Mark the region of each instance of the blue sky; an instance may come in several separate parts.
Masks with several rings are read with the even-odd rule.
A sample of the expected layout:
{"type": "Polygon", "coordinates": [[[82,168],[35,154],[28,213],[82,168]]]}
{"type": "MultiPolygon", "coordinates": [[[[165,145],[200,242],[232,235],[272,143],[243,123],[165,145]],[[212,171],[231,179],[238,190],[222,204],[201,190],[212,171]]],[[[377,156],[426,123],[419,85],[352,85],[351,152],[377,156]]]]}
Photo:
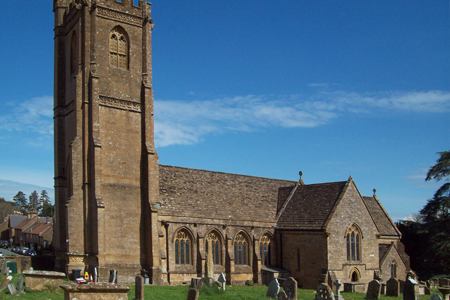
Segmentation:
{"type": "MultiPolygon", "coordinates": [[[[153,34],[153,82],[155,101],[155,134],[160,163],[179,166],[283,179],[297,180],[301,169],[305,183],[343,181],[352,176],[363,195],[372,195],[373,188],[392,218],[396,220],[418,212],[432,195],[440,184],[424,181],[427,170],[439,158],[435,152],[449,150],[450,74],[450,12],[448,0],[422,1],[302,1],[294,0],[272,1],[261,0],[233,1],[166,1],[154,0],[151,13],[155,23],[153,34]]],[[[53,73],[53,17],[51,1],[2,1],[0,57],[0,179],[52,189],[53,184],[53,129],[52,117],[53,73]]],[[[0,183],[0,197],[10,198],[5,189],[0,183]]]]}

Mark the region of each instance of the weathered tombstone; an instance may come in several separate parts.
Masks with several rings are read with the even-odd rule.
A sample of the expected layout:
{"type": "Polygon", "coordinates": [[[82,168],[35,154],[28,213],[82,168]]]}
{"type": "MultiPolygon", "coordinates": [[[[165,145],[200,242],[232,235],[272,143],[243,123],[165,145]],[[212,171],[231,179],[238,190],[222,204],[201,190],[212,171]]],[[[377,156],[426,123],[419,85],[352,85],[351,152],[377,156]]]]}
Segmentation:
{"type": "Polygon", "coordinates": [[[190,288],[194,288],[203,289],[203,281],[201,277],[193,277],[195,278],[191,278],[191,283],[190,288]]]}
{"type": "Polygon", "coordinates": [[[430,295],[431,293],[431,291],[430,287],[426,286],[424,286],[424,294],[426,295],[430,295]]]}
{"type": "Polygon", "coordinates": [[[386,283],[386,296],[388,296],[399,297],[400,291],[400,285],[399,281],[395,278],[390,278],[386,283]]]}
{"type": "Polygon", "coordinates": [[[332,291],[329,285],[328,285],[324,283],[320,283],[318,287],[315,299],[318,300],[334,300],[334,296],[332,291]]]}
{"type": "Polygon", "coordinates": [[[280,285],[277,279],[276,278],[272,280],[269,285],[268,288],[266,295],[267,297],[276,298],[277,298],[277,296],[280,291],[280,285]]]}
{"type": "Polygon", "coordinates": [[[198,300],[199,295],[199,291],[195,289],[191,288],[188,293],[187,300],[198,300]]]}
{"type": "Polygon", "coordinates": [[[413,279],[408,277],[404,284],[403,295],[403,300],[416,300],[419,298],[418,287],[419,287],[417,282],[413,279]]]}
{"type": "Polygon", "coordinates": [[[285,294],[286,292],[287,298],[289,300],[296,300],[297,298],[297,282],[293,277],[289,277],[285,282],[284,289],[285,294]]]}
{"type": "Polygon", "coordinates": [[[144,280],[143,276],[139,275],[135,277],[135,299],[139,299],[143,300],[144,298],[144,280]]]}
{"type": "Polygon", "coordinates": [[[226,279],[224,274],[222,272],[219,276],[218,281],[221,285],[221,289],[223,290],[227,289],[225,288],[226,286],[226,279]]]}
{"type": "Polygon", "coordinates": [[[340,279],[337,279],[335,282],[336,291],[335,296],[335,300],[344,300],[342,296],[340,294],[340,289],[342,285],[340,282],[340,279]]]}
{"type": "Polygon", "coordinates": [[[430,299],[431,300],[442,300],[442,297],[441,299],[440,295],[437,294],[433,294],[430,299]]]}
{"type": "Polygon", "coordinates": [[[12,276],[8,276],[0,285],[0,293],[3,290],[12,279],[12,276]]]}
{"type": "Polygon", "coordinates": [[[367,291],[366,295],[366,299],[378,299],[380,298],[381,290],[381,284],[377,279],[376,281],[375,279],[370,282],[369,282],[367,291]]]}
{"type": "Polygon", "coordinates": [[[17,295],[17,291],[15,287],[14,283],[9,283],[7,286],[8,290],[11,295],[17,295]]]}
{"type": "Polygon", "coordinates": [[[23,291],[24,276],[23,278],[23,276],[20,276],[18,280],[17,292],[20,293],[24,292],[23,291]]]}
{"type": "Polygon", "coordinates": [[[1,272],[1,274],[4,274],[9,275],[7,274],[6,273],[6,266],[7,264],[5,260],[3,260],[1,272]]]}
{"type": "Polygon", "coordinates": [[[10,272],[9,267],[6,267],[5,274],[5,276],[9,276],[10,272]]]}
{"type": "Polygon", "coordinates": [[[287,300],[288,298],[288,296],[287,296],[285,291],[284,290],[280,292],[279,292],[277,296],[277,299],[280,300],[287,300]]]}

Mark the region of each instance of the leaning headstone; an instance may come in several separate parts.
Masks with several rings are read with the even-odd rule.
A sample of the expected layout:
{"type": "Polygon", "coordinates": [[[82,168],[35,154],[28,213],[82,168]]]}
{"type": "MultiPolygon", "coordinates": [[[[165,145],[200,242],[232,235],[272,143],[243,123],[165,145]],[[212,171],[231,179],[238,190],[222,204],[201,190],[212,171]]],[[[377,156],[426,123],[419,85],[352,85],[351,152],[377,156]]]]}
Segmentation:
{"type": "Polygon", "coordinates": [[[12,279],[12,276],[8,276],[0,285],[0,292],[5,288],[12,279]]]}
{"type": "Polygon", "coordinates": [[[20,276],[18,280],[17,291],[18,293],[22,293],[23,292],[23,288],[24,278],[23,276],[20,276]]]}
{"type": "Polygon", "coordinates": [[[376,281],[375,279],[370,282],[369,282],[367,291],[366,295],[366,299],[378,299],[380,298],[381,290],[381,284],[377,279],[376,281]]]}
{"type": "Polygon", "coordinates": [[[194,288],[203,289],[204,283],[203,285],[203,281],[201,277],[195,277],[191,278],[191,283],[190,288],[194,288]]]}
{"type": "Polygon", "coordinates": [[[438,294],[433,294],[430,299],[431,300],[442,300],[441,296],[438,294]]]}
{"type": "Polygon", "coordinates": [[[199,291],[195,289],[191,288],[188,293],[187,300],[198,300],[199,295],[199,291]]]}
{"type": "Polygon", "coordinates": [[[408,278],[405,282],[403,292],[403,300],[417,300],[419,297],[418,284],[414,279],[410,278],[408,278]]]}
{"type": "Polygon", "coordinates": [[[287,300],[288,298],[288,297],[285,291],[283,290],[284,291],[279,292],[277,296],[277,299],[280,300],[287,300]]]}
{"type": "Polygon", "coordinates": [[[15,287],[14,283],[9,283],[7,286],[8,290],[11,295],[17,295],[17,291],[15,287]]]}
{"type": "Polygon", "coordinates": [[[430,287],[426,286],[424,286],[424,294],[426,295],[430,295],[431,293],[431,291],[430,287]]]}
{"type": "Polygon", "coordinates": [[[340,279],[337,279],[335,282],[336,291],[335,296],[335,300],[344,300],[342,296],[340,294],[340,289],[342,285],[340,282],[340,279]]]}
{"type": "Polygon", "coordinates": [[[330,286],[324,283],[320,283],[318,287],[315,299],[318,300],[334,300],[334,295],[332,291],[330,286]]]}
{"type": "Polygon", "coordinates": [[[219,276],[218,281],[221,285],[221,289],[223,290],[227,289],[225,288],[226,286],[226,279],[224,274],[222,272],[219,276]]]}
{"type": "Polygon", "coordinates": [[[399,281],[395,278],[391,277],[386,283],[386,296],[388,296],[399,297],[400,291],[400,285],[399,281]]]}
{"type": "Polygon", "coordinates": [[[285,282],[284,289],[285,294],[286,292],[287,298],[289,300],[296,300],[297,298],[297,282],[293,277],[289,277],[285,282]]]}
{"type": "Polygon", "coordinates": [[[277,296],[280,291],[280,285],[277,279],[276,278],[272,280],[269,285],[268,288],[266,295],[267,297],[276,298],[277,298],[277,296]]]}
{"type": "Polygon", "coordinates": [[[139,299],[143,300],[144,298],[144,277],[140,275],[137,275],[135,279],[135,299],[139,299]]]}

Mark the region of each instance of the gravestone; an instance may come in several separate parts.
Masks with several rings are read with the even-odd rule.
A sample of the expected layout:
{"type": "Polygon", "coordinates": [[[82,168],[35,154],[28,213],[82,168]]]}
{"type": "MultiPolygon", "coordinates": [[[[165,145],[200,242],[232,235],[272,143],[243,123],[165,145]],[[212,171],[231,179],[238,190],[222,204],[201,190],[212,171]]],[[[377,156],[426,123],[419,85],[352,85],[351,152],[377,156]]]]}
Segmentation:
{"type": "Polygon", "coordinates": [[[199,291],[195,289],[191,288],[188,293],[187,300],[198,300],[199,295],[199,291]]]}
{"type": "Polygon", "coordinates": [[[320,283],[318,287],[315,299],[318,300],[334,300],[334,295],[332,291],[330,286],[324,283],[320,283]]]}
{"type": "Polygon", "coordinates": [[[437,294],[433,294],[430,299],[431,300],[442,300],[442,297],[441,299],[440,295],[437,294]]]}
{"type": "Polygon", "coordinates": [[[7,286],[8,290],[11,295],[17,295],[17,291],[15,287],[14,283],[9,283],[7,286]]]}
{"type": "Polygon", "coordinates": [[[418,283],[413,279],[412,278],[408,278],[405,282],[404,284],[403,295],[403,300],[415,300],[419,299],[418,283]]]}
{"type": "Polygon", "coordinates": [[[430,295],[431,294],[431,290],[428,286],[424,286],[424,294],[426,295],[430,295]]]}
{"type": "Polygon", "coordinates": [[[375,279],[370,282],[369,282],[367,291],[366,295],[366,299],[378,299],[380,298],[381,290],[381,284],[377,279],[376,281],[375,279]]]}
{"type": "Polygon", "coordinates": [[[280,292],[279,292],[277,296],[277,299],[280,300],[287,300],[288,298],[288,296],[287,296],[285,291],[284,290],[280,292]]]}
{"type": "Polygon", "coordinates": [[[139,299],[143,300],[144,298],[144,277],[140,275],[137,275],[135,279],[135,299],[139,299]]]}
{"type": "Polygon", "coordinates": [[[203,289],[204,286],[203,281],[201,277],[193,277],[195,278],[191,278],[191,283],[190,288],[195,288],[195,287],[199,289],[203,289]]]}
{"type": "Polygon", "coordinates": [[[276,278],[272,280],[269,285],[268,288],[266,295],[267,297],[276,298],[277,298],[277,296],[280,291],[280,285],[277,279],[276,278]]]}
{"type": "Polygon", "coordinates": [[[8,276],[0,285],[0,293],[3,290],[12,279],[12,276],[8,276]]]}
{"type": "Polygon", "coordinates": [[[24,277],[22,276],[20,276],[18,280],[17,292],[19,293],[23,293],[23,289],[24,277]]]}
{"type": "Polygon", "coordinates": [[[222,272],[219,276],[218,281],[221,285],[221,289],[224,290],[225,290],[226,284],[226,279],[224,274],[222,272]]]}
{"type": "Polygon", "coordinates": [[[9,275],[7,274],[6,273],[6,266],[7,264],[5,260],[3,258],[2,268],[1,270],[1,274],[9,275]]]}
{"type": "Polygon", "coordinates": [[[285,291],[288,300],[297,300],[297,282],[293,277],[289,277],[285,282],[284,289],[284,293],[285,291]]]}
{"type": "Polygon", "coordinates": [[[335,296],[335,300],[344,300],[342,296],[340,294],[340,289],[342,285],[340,282],[340,279],[337,279],[335,282],[336,291],[335,296]]]}
{"type": "Polygon", "coordinates": [[[400,285],[399,281],[395,278],[391,278],[387,281],[386,286],[386,296],[388,296],[399,297],[400,293],[400,285]]]}

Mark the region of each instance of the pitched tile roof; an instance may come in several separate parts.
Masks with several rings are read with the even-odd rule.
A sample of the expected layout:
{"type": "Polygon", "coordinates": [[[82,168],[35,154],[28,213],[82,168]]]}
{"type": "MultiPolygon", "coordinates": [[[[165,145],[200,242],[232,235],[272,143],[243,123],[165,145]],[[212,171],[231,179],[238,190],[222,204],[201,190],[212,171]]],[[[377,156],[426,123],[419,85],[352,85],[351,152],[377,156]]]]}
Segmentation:
{"type": "MultiPolygon", "coordinates": [[[[310,230],[319,230],[324,229],[323,227],[326,221],[341,193],[346,185],[347,181],[339,182],[305,185],[299,185],[297,189],[292,196],[281,215],[278,221],[278,228],[285,229],[310,230]]],[[[279,208],[284,204],[280,204],[280,201],[285,201],[279,198],[277,207],[279,208]]]]}
{"type": "Polygon", "coordinates": [[[373,220],[381,235],[395,236],[399,236],[400,234],[397,229],[395,225],[390,218],[387,213],[382,206],[379,200],[375,197],[363,197],[363,199],[373,220]]]}
{"type": "Polygon", "coordinates": [[[203,219],[207,216],[215,219],[274,222],[277,208],[278,191],[280,187],[292,186],[297,183],[292,181],[272,179],[225,173],[187,168],[159,165],[161,207],[158,215],[183,216],[203,219]]]}

